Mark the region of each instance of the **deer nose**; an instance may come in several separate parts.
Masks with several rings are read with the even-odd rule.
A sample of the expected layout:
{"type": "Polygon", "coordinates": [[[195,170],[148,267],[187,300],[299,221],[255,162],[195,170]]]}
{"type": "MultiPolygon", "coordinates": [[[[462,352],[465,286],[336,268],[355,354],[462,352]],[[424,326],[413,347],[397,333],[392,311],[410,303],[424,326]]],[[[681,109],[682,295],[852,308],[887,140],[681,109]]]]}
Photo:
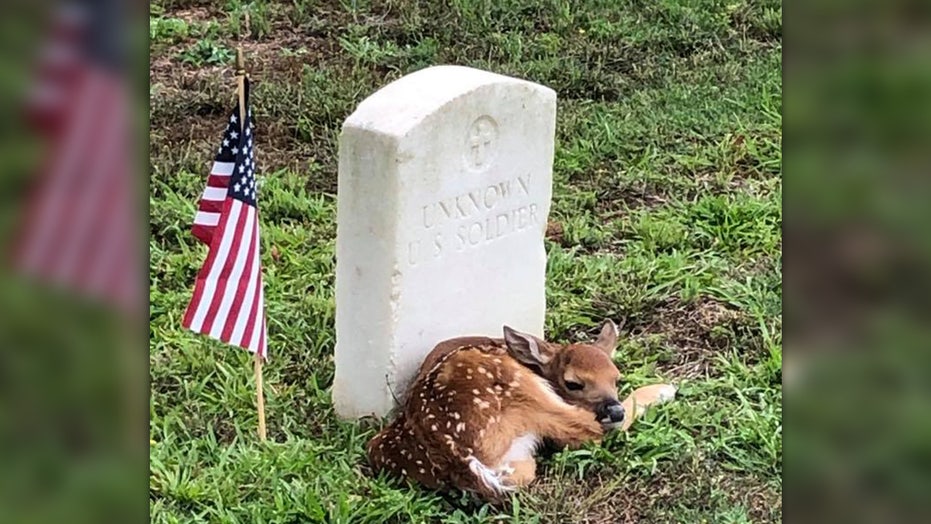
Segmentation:
{"type": "Polygon", "coordinates": [[[598,418],[604,422],[608,422],[609,421],[613,423],[622,422],[625,416],[625,411],[621,404],[618,401],[612,400],[603,403],[599,406],[598,413],[598,418]]]}

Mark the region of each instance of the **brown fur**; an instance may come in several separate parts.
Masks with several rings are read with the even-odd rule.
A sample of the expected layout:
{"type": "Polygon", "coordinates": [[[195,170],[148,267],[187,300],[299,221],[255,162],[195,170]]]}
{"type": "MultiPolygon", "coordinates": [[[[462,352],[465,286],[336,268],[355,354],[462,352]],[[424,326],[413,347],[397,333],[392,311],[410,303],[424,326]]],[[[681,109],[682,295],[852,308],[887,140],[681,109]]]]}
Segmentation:
{"type": "Polygon", "coordinates": [[[611,346],[610,351],[596,345],[555,346],[533,338],[544,350],[547,362],[534,361],[542,377],[516,359],[513,343],[486,337],[465,337],[441,342],[425,359],[401,406],[398,417],[372,439],[367,446],[368,457],[375,469],[413,480],[433,489],[455,488],[476,492],[485,498],[496,499],[501,493],[495,484],[491,485],[469,467],[477,461],[496,473],[502,484],[509,487],[525,485],[533,480],[536,466],[533,457],[501,463],[507,452],[517,437],[530,434],[565,445],[575,446],[602,438],[604,430],[592,411],[594,404],[606,398],[618,398],[614,386],[618,373],[609,357],[616,338],[599,341],[611,346]],[[586,383],[585,396],[560,390],[557,384],[567,376],[586,383]],[[563,400],[565,393],[572,393],[571,403],[563,400]]]}

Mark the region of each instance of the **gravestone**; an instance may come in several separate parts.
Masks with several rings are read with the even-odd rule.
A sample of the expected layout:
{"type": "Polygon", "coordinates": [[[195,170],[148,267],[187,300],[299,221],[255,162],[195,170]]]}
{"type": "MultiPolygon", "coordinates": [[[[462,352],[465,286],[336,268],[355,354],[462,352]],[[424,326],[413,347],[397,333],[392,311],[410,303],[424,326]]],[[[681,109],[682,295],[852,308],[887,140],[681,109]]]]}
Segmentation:
{"type": "Polygon", "coordinates": [[[556,99],[554,90],[530,82],[465,67],[440,65],[415,72],[387,85],[362,102],[343,125],[339,148],[337,231],[335,376],[332,395],[337,412],[343,419],[386,415],[403,393],[426,354],[441,340],[464,335],[501,336],[504,323],[542,337],[544,324],[546,258],[543,241],[551,201],[556,99]]]}

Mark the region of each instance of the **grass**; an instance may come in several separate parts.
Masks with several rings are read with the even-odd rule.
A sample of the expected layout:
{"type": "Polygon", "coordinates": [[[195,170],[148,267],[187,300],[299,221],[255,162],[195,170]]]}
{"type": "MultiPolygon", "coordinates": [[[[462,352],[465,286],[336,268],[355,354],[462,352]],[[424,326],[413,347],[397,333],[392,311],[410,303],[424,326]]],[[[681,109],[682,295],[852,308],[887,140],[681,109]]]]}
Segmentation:
{"type": "Polygon", "coordinates": [[[781,252],[781,5],[771,0],[454,1],[446,5],[410,1],[320,0],[267,1],[156,0],[151,7],[151,395],[150,511],[153,522],[541,522],[774,522],[782,519],[781,252]],[[680,385],[679,399],[650,413],[626,434],[610,436],[603,445],[556,453],[543,460],[539,481],[501,508],[482,506],[465,497],[440,495],[371,475],[364,464],[363,446],[377,428],[373,423],[342,423],[334,415],[328,389],[333,379],[334,307],[333,294],[337,136],[343,120],[369,93],[405,74],[440,62],[467,65],[524,78],[553,87],[559,95],[553,207],[548,230],[547,329],[549,338],[565,342],[591,336],[602,318],[627,319],[617,363],[626,377],[622,392],[663,379],[680,385]],[[265,371],[270,444],[258,445],[249,354],[183,331],[179,323],[205,252],[188,231],[222,123],[234,98],[231,59],[240,33],[253,79],[263,190],[260,198],[271,361],[265,371]],[[247,11],[252,32],[244,35],[247,11]]]}

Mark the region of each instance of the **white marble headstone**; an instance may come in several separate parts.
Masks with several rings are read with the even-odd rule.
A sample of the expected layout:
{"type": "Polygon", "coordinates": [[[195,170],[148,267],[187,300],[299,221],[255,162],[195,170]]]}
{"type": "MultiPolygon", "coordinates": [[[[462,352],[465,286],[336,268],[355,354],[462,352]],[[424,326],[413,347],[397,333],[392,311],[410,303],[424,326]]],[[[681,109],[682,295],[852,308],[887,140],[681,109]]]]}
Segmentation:
{"type": "Polygon", "coordinates": [[[389,84],[362,102],[344,124],[339,146],[335,377],[332,395],[337,413],[345,419],[386,415],[403,393],[426,354],[442,339],[468,335],[502,336],[503,324],[543,336],[546,257],[543,243],[552,190],[556,97],[554,90],[530,82],[465,67],[437,66],[416,72],[389,84]]]}

